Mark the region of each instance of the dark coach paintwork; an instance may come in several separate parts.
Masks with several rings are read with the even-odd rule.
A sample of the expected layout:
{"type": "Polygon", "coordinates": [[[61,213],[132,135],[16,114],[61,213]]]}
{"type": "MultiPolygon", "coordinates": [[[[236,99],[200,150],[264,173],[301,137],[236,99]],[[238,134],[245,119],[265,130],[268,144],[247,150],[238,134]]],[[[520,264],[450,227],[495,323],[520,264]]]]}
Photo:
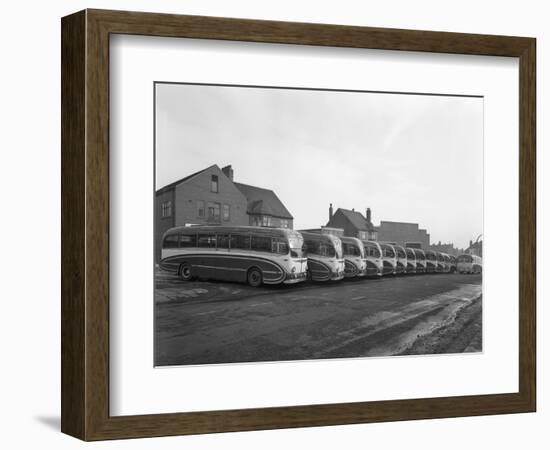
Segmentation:
{"type": "Polygon", "coordinates": [[[274,262],[259,256],[220,255],[213,253],[201,253],[200,252],[174,256],[163,259],[160,264],[161,269],[174,273],[178,273],[182,264],[186,263],[191,266],[191,275],[193,278],[206,279],[214,279],[224,281],[246,282],[248,272],[251,268],[256,267],[262,271],[263,277],[263,282],[267,284],[278,284],[285,280],[285,272],[283,268],[274,262]]]}
{"type": "Polygon", "coordinates": [[[416,273],[426,273],[426,256],[425,252],[421,249],[414,248],[410,248],[414,253],[415,254],[416,264],[416,273]]]}
{"type": "Polygon", "coordinates": [[[240,227],[202,226],[186,226],[173,228],[167,231],[163,237],[163,251],[170,251],[170,247],[164,247],[167,238],[177,236],[178,245],[174,249],[183,253],[167,256],[161,259],[159,265],[162,270],[181,275],[185,268],[190,272],[189,278],[210,279],[224,281],[249,282],[248,275],[256,269],[260,271],[259,284],[263,283],[267,284],[292,283],[306,280],[307,258],[301,255],[292,258],[290,252],[291,247],[289,238],[302,238],[300,233],[292,230],[284,229],[246,226],[240,227]],[[272,238],[270,248],[277,242],[286,243],[287,247],[286,253],[278,253],[270,249],[260,250],[250,248],[253,237],[272,238]],[[212,247],[197,247],[200,236],[212,236],[212,247]],[[248,239],[248,247],[232,248],[232,238],[240,238],[248,239]],[[185,247],[181,245],[183,237],[195,239],[193,246],[185,247]],[[295,266],[300,269],[295,271],[286,270],[277,259],[291,266],[295,266]],[[225,239],[224,246],[219,246],[220,238],[225,239]]]}
{"type": "Polygon", "coordinates": [[[307,248],[307,260],[308,270],[311,280],[316,281],[327,281],[331,280],[336,281],[344,278],[344,268],[341,242],[338,237],[327,234],[301,231],[301,233],[304,239],[304,243],[307,248]],[[310,251],[311,246],[317,246],[318,243],[324,243],[334,248],[335,256],[323,256],[310,251]],[[336,244],[340,244],[339,253],[337,255],[336,244]],[[331,262],[336,266],[334,268],[330,267],[331,262]],[[341,270],[335,268],[342,265],[341,270]]]}
{"type": "Polygon", "coordinates": [[[311,279],[314,281],[326,281],[330,280],[332,276],[332,272],[329,266],[321,261],[316,259],[310,255],[308,258],[308,269],[311,275],[311,279]]]}
{"type": "Polygon", "coordinates": [[[410,274],[412,273],[416,273],[417,264],[416,259],[416,255],[413,249],[411,248],[405,248],[406,256],[407,256],[406,273],[410,274]]]}
{"type": "Polygon", "coordinates": [[[437,270],[437,255],[435,251],[431,250],[427,250],[425,251],[426,259],[426,273],[435,273],[437,270]]]}
{"type": "Polygon", "coordinates": [[[399,274],[403,274],[407,272],[407,259],[406,252],[405,248],[399,245],[394,245],[397,260],[396,261],[396,273],[399,274]]]}
{"type": "Polygon", "coordinates": [[[442,252],[436,251],[437,264],[436,268],[436,272],[439,273],[443,273],[446,271],[446,267],[444,255],[442,252]]]}

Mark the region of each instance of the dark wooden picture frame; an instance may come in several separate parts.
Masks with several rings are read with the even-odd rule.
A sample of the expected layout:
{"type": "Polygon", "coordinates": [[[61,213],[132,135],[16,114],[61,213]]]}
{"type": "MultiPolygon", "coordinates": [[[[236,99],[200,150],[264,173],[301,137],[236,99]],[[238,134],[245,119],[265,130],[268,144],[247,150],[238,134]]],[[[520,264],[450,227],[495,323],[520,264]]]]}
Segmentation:
{"type": "Polygon", "coordinates": [[[535,102],[536,42],[534,38],[481,35],[343,26],[98,10],[87,10],[62,18],[62,361],[62,431],[85,440],[95,440],[299,427],[511,413],[536,411],[536,148],[535,102]],[[375,49],[515,57],[519,57],[519,239],[520,245],[519,278],[519,392],[500,394],[298,406],[131,416],[109,416],[109,38],[110,34],[123,34],[375,49]]]}

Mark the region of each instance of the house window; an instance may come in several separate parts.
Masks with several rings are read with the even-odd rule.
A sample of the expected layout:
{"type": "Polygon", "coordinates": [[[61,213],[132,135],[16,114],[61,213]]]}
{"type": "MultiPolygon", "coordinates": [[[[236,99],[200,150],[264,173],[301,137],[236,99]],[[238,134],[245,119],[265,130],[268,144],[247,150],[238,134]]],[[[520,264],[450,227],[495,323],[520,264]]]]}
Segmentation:
{"type": "Polygon", "coordinates": [[[262,219],[262,226],[267,227],[267,226],[271,226],[271,218],[267,216],[263,216],[262,219]]]}
{"type": "Polygon", "coordinates": [[[208,202],[208,208],[207,206],[208,214],[207,220],[210,222],[215,222],[219,223],[220,221],[220,204],[218,203],[212,202],[208,202]]]}
{"type": "Polygon", "coordinates": [[[170,201],[165,201],[167,202],[162,202],[161,207],[161,216],[164,218],[173,216],[172,215],[172,202],[170,201]]]}
{"type": "Polygon", "coordinates": [[[197,211],[198,217],[204,218],[205,214],[205,206],[204,201],[198,200],[197,203],[197,211]]]}
{"type": "Polygon", "coordinates": [[[281,219],[280,222],[280,226],[283,228],[287,228],[289,227],[288,220],[286,219],[281,219]]]}
{"type": "Polygon", "coordinates": [[[223,206],[223,220],[225,221],[229,221],[230,219],[230,206],[225,204],[223,206]]]}
{"type": "Polygon", "coordinates": [[[211,192],[219,193],[218,179],[218,176],[216,175],[212,175],[211,178],[211,192]]]}

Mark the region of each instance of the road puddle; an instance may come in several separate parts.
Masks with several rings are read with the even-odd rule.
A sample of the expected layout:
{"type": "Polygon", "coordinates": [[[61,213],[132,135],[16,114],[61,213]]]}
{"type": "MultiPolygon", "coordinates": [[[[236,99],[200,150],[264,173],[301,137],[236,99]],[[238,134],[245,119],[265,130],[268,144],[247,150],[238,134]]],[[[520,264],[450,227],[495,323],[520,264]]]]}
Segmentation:
{"type": "Polygon", "coordinates": [[[448,325],[454,321],[458,312],[482,295],[482,285],[464,285],[459,288],[443,293],[434,295],[408,305],[397,310],[379,312],[364,318],[352,329],[339,333],[340,342],[318,353],[316,357],[328,356],[337,354],[347,348],[354,347],[363,347],[362,356],[389,356],[399,354],[411,345],[418,338],[435,330],[448,325]]]}

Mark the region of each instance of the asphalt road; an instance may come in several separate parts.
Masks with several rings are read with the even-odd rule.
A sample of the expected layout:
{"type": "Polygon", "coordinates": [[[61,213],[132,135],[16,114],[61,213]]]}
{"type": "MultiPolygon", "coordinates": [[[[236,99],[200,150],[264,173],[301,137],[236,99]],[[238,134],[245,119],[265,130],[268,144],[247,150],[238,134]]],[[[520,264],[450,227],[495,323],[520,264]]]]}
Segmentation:
{"type": "Polygon", "coordinates": [[[174,277],[158,272],[155,297],[156,365],[177,365],[361,357],[405,354],[450,353],[481,350],[481,275],[436,274],[430,275],[414,275],[376,279],[350,279],[339,282],[253,288],[239,284],[212,282],[183,282],[174,277]]]}

